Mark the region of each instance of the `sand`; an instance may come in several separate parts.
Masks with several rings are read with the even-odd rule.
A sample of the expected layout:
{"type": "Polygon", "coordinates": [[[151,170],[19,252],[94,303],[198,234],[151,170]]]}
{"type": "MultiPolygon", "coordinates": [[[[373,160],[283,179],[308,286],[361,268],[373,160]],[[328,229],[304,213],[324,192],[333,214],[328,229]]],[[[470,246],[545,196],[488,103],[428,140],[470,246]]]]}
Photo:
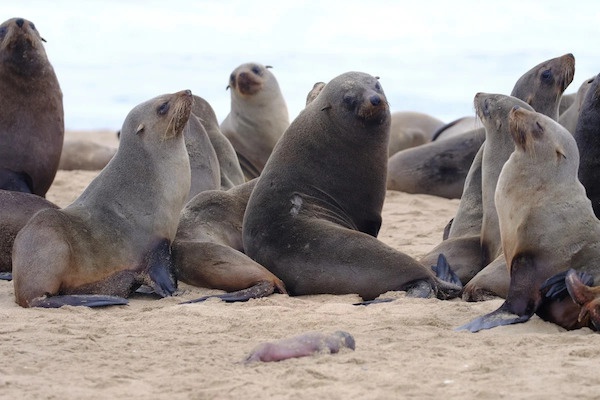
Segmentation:
{"type": "MultiPolygon", "coordinates": [[[[479,303],[406,298],[403,293],[387,293],[396,301],[365,307],[352,306],[359,297],[326,295],[294,297],[278,294],[244,303],[228,304],[214,299],[202,304],[180,305],[180,301],[219,292],[180,284],[181,295],[163,299],[135,296],[129,305],[102,309],[67,307],[59,309],[23,309],[15,304],[12,284],[0,281],[0,329],[2,362],[0,366],[0,399],[108,399],[142,398],[163,399],[367,399],[414,398],[422,399],[575,398],[598,398],[600,394],[600,375],[597,368],[600,351],[600,336],[588,329],[568,332],[535,316],[528,323],[497,328],[473,334],[453,330],[473,318],[501,306],[501,298],[479,303]],[[337,330],[347,331],[355,337],[356,350],[343,349],[339,354],[320,354],[277,362],[244,364],[243,360],[257,344],[311,331],[332,332],[337,330]]],[[[441,241],[443,228],[456,211],[459,201],[424,195],[414,195],[389,191],[386,196],[380,240],[415,257],[422,256],[441,241]]],[[[69,205],[96,175],[96,171],[59,171],[47,197],[61,206],[69,205]]],[[[113,132],[93,133],[79,132],[67,136],[90,138],[117,145],[113,132]]]]}

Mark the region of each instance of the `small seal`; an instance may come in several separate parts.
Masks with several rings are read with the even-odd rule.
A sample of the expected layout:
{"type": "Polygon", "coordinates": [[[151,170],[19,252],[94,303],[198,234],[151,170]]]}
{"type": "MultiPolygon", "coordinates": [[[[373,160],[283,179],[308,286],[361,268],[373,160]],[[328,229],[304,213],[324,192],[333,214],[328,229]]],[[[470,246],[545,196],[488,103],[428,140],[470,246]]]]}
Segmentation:
{"type": "Polygon", "coordinates": [[[0,24],[0,189],[28,192],[44,197],[54,179],[58,167],[64,139],[64,118],[62,92],[57,78],[43,46],[43,39],[32,22],[22,18],[12,18],[0,24]]]}
{"type": "Polygon", "coordinates": [[[256,63],[247,63],[239,66],[231,73],[228,86],[231,94],[231,110],[220,126],[222,132],[229,140],[235,149],[241,166],[247,180],[255,178],[259,176],[276,143],[289,125],[288,109],[275,76],[270,72],[269,67],[256,63]]]}
{"type": "Polygon", "coordinates": [[[172,94],[158,96],[133,108],[124,121],[117,152],[110,162],[71,205],[61,210],[45,209],[35,214],[16,237],[13,249],[13,273],[16,302],[23,307],[59,307],[63,305],[98,306],[127,303],[126,298],[142,284],[149,285],[160,296],[169,296],[176,290],[176,283],[172,276],[170,244],[175,236],[180,214],[190,189],[190,167],[183,132],[191,113],[192,95],[189,89],[172,94]]]}

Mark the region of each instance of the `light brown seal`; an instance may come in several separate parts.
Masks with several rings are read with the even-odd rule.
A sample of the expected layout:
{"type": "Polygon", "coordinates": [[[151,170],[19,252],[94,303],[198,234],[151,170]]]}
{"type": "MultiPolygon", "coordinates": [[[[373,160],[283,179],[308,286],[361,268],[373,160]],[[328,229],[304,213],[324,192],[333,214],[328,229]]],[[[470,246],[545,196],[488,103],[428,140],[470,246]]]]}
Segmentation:
{"type": "Polygon", "coordinates": [[[381,214],[385,193],[385,181],[390,118],[389,106],[382,88],[376,77],[360,72],[347,72],[326,83],[319,95],[302,110],[279,141],[249,199],[243,223],[243,242],[245,253],[283,281],[290,295],[358,293],[364,300],[370,300],[389,290],[419,290],[415,295],[427,296],[436,291],[440,297],[451,296],[456,287],[437,278],[432,271],[409,256],[386,245],[376,238],[381,225],[381,214]]]}
{"type": "MultiPolygon", "coordinates": [[[[576,129],[578,120],[582,105],[588,90],[591,85],[594,81],[595,77],[585,80],[578,89],[578,91],[574,94],[572,103],[564,112],[560,114],[558,121],[560,124],[564,126],[567,130],[573,134],[575,134],[576,129]]],[[[563,103],[561,98],[561,105],[563,103]]]]}
{"type": "MultiPolygon", "coordinates": [[[[498,253],[498,244],[490,243],[498,238],[494,214],[492,197],[495,189],[495,183],[502,166],[510,154],[511,144],[505,143],[504,150],[497,148],[498,154],[494,151],[488,151],[487,163],[483,165],[485,144],[481,146],[469,170],[458,210],[449,230],[448,237],[420,260],[427,265],[436,261],[440,254],[444,254],[452,268],[465,284],[463,296],[466,300],[481,300],[488,298],[490,294],[501,295],[506,293],[488,292],[488,289],[508,288],[508,278],[507,269],[502,263],[494,262],[494,254],[498,253]],[[482,247],[482,234],[484,215],[484,206],[487,210],[485,234],[486,238],[482,247]],[[499,268],[491,275],[489,270],[479,278],[477,274],[488,267],[499,268]],[[497,277],[498,282],[494,279],[488,286],[486,280],[492,276],[497,277]],[[483,185],[483,175],[487,176],[483,185]],[[484,191],[486,195],[485,203],[483,199],[484,191]]],[[[535,109],[539,109],[546,115],[557,117],[560,96],[573,79],[574,71],[574,58],[570,53],[541,63],[532,68],[519,78],[514,87],[511,96],[526,102],[535,109]]],[[[496,122],[506,125],[509,108],[505,107],[497,110],[506,113],[502,116],[498,113],[496,122]]],[[[492,118],[483,129],[484,133],[488,127],[498,131],[492,118]]]]}
{"type": "Polygon", "coordinates": [[[476,319],[460,328],[474,332],[497,326],[527,321],[534,313],[567,329],[574,329],[582,326],[578,319],[581,307],[569,299],[565,300],[557,297],[556,293],[545,293],[558,291],[556,282],[546,286],[543,293],[542,286],[550,278],[570,268],[591,274],[596,281],[600,276],[600,222],[594,215],[590,201],[586,196],[584,187],[577,179],[579,160],[577,145],[572,135],[554,120],[540,113],[516,107],[509,114],[510,131],[515,144],[515,150],[505,164],[499,177],[495,197],[505,260],[510,272],[510,285],[506,300],[499,309],[476,319]]]}
{"type": "Polygon", "coordinates": [[[45,52],[42,38],[32,22],[21,18],[12,18],[0,24],[0,189],[28,192],[44,197],[55,177],[63,145],[64,133],[64,118],[62,94],[58,80],[45,52]]]}
{"type": "Polygon", "coordinates": [[[180,213],[190,189],[190,166],[183,133],[191,112],[192,96],[189,90],[159,96],[134,107],[124,121],[118,151],[110,162],[71,205],[61,210],[46,209],[36,213],[16,237],[13,250],[13,273],[16,302],[22,306],[60,307],[65,304],[95,306],[125,303],[128,296],[142,284],[149,285],[160,296],[170,296],[176,288],[171,269],[170,244],[175,236],[180,213]]]}
{"type": "Polygon", "coordinates": [[[188,152],[191,175],[191,182],[190,189],[187,200],[189,200],[199,193],[208,190],[213,190],[221,188],[221,176],[219,163],[217,155],[206,130],[198,118],[192,113],[184,129],[184,136],[186,147],[188,152]]]}
{"type": "Polygon", "coordinates": [[[391,156],[401,150],[417,146],[431,141],[433,135],[440,127],[444,125],[444,122],[426,113],[410,111],[399,111],[391,113],[390,138],[388,150],[388,155],[391,156]]]}
{"type": "Polygon", "coordinates": [[[242,235],[242,222],[248,199],[256,183],[256,179],[237,186],[227,191],[217,190],[203,192],[194,197],[182,210],[176,236],[172,246],[172,253],[176,277],[183,282],[194,286],[224,290],[231,293],[200,298],[188,302],[196,302],[215,297],[228,301],[244,301],[251,298],[267,296],[275,291],[287,294],[283,282],[262,266],[243,254],[242,235]]]}
{"type": "Polygon", "coordinates": [[[342,331],[337,331],[330,334],[318,332],[309,332],[292,337],[283,339],[273,342],[262,343],[252,350],[245,360],[246,363],[260,361],[265,362],[280,361],[291,358],[296,358],[310,355],[315,353],[324,352],[332,354],[338,353],[343,348],[347,348],[351,350],[355,350],[355,340],[349,333],[342,331]]]}
{"type": "Polygon", "coordinates": [[[241,166],[247,180],[252,179],[259,176],[276,143],[289,125],[289,118],[287,106],[278,83],[269,66],[264,66],[258,63],[247,63],[241,65],[234,70],[230,76],[228,88],[231,94],[231,110],[220,126],[222,132],[229,140],[235,149],[241,166]]]}
{"type": "Polygon", "coordinates": [[[35,213],[43,209],[49,208],[58,209],[56,205],[42,197],[28,193],[0,190],[0,272],[12,272],[12,251],[14,239],[18,233],[35,213]]]}
{"type": "Polygon", "coordinates": [[[238,159],[235,150],[230,142],[220,130],[216,115],[211,105],[206,100],[199,96],[194,95],[194,102],[192,108],[192,114],[196,116],[206,131],[209,139],[216,154],[219,166],[220,178],[220,189],[227,190],[246,181],[244,176],[238,159]]]}
{"type": "Polygon", "coordinates": [[[63,170],[100,170],[105,167],[112,158],[116,152],[116,148],[104,145],[88,140],[65,140],[63,146],[60,158],[58,169],[63,170]]]}

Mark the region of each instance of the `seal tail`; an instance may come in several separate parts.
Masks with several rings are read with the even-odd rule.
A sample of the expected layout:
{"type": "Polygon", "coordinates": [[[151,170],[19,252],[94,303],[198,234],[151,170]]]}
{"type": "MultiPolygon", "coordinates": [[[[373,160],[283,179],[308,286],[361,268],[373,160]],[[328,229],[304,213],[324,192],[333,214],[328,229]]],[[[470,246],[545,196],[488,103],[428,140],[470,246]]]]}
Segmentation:
{"type": "Polygon", "coordinates": [[[59,308],[65,305],[74,306],[101,307],[117,305],[127,305],[129,301],[125,298],[116,296],[104,295],[89,295],[64,295],[40,297],[34,299],[29,302],[29,307],[55,308],[59,308]]]}
{"type": "Polygon", "coordinates": [[[179,304],[188,304],[201,302],[213,298],[218,298],[226,302],[244,302],[254,298],[259,298],[268,296],[275,292],[275,285],[269,281],[261,281],[252,287],[232,292],[219,295],[212,295],[200,297],[200,298],[187,301],[179,304]]]}

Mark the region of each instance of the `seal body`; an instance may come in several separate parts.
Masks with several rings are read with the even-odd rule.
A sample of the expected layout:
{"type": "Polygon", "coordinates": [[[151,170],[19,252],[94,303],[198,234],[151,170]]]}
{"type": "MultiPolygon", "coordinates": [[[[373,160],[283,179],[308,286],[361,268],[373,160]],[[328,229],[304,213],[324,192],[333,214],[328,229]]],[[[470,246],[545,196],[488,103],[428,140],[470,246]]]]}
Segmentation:
{"type": "Polygon", "coordinates": [[[423,282],[431,289],[436,287],[436,279],[432,272],[409,256],[388,246],[376,239],[381,223],[381,212],[384,199],[390,117],[389,107],[382,89],[376,78],[362,72],[348,72],[335,78],[324,86],[321,92],[295,119],[278,143],[250,197],[243,222],[243,241],[245,253],[283,280],[290,294],[297,295],[326,293],[336,294],[357,293],[366,300],[372,299],[389,290],[405,290],[416,282],[423,282]]]}
{"type": "Polygon", "coordinates": [[[526,321],[536,312],[543,318],[570,330],[582,326],[578,321],[580,306],[569,299],[556,299],[552,296],[545,296],[541,290],[544,283],[550,278],[570,268],[588,273],[597,281],[600,277],[600,221],[594,216],[590,201],[586,196],[584,187],[577,179],[579,159],[577,145],[571,134],[553,119],[536,112],[516,107],[510,111],[510,131],[515,144],[515,150],[505,164],[500,174],[495,195],[504,257],[510,273],[510,284],[505,303],[497,310],[473,321],[462,328],[473,331],[508,324],[526,321]]]}
{"type": "Polygon", "coordinates": [[[288,109],[275,76],[270,72],[269,67],[256,63],[248,63],[240,65],[230,74],[229,87],[231,95],[231,110],[219,127],[223,134],[227,137],[234,147],[245,176],[249,180],[259,176],[276,143],[289,125],[288,109]]]}
{"type": "Polygon", "coordinates": [[[243,183],[245,179],[238,159],[235,150],[230,142],[220,130],[216,115],[212,107],[206,100],[199,96],[194,95],[194,102],[192,108],[192,114],[196,116],[204,128],[214,150],[219,165],[220,183],[220,188],[226,190],[243,183]]]}
{"type": "Polygon", "coordinates": [[[172,94],[159,96],[135,107],[126,117],[121,132],[119,148],[110,162],[71,205],[61,210],[48,209],[37,212],[15,238],[12,260],[16,302],[23,307],[37,306],[54,307],[66,304],[77,305],[90,305],[123,304],[117,299],[103,298],[97,303],[95,295],[126,297],[142,284],[150,285],[158,295],[167,296],[175,290],[175,283],[171,276],[170,243],[175,236],[180,213],[190,190],[190,168],[183,133],[191,112],[192,96],[188,90],[172,94]]]}
{"type": "Polygon", "coordinates": [[[64,139],[64,118],[62,94],[58,80],[52,66],[49,61],[42,42],[43,40],[33,23],[22,18],[12,18],[0,24],[0,189],[28,192],[44,197],[54,179],[58,167],[64,139]]]}
{"type": "Polygon", "coordinates": [[[404,149],[418,146],[431,141],[433,135],[444,123],[440,120],[434,117],[424,113],[408,111],[399,111],[391,114],[390,137],[388,149],[389,156],[391,156],[399,151],[404,149]]]}
{"type": "Polygon", "coordinates": [[[65,170],[100,170],[105,167],[112,158],[116,152],[116,148],[99,144],[89,140],[65,140],[60,158],[58,169],[65,170]]]}
{"type": "Polygon", "coordinates": [[[45,208],[59,209],[56,205],[42,197],[28,193],[0,190],[0,272],[12,272],[12,251],[14,240],[18,233],[35,213],[45,208]]]}
{"type": "Polygon", "coordinates": [[[229,300],[235,297],[239,300],[247,300],[251,297],[261,297],[277,291],[286,293],[283,282],[261,265],[257,263],[243,253],[242,236],[242,222],[248,199],[256,183],[256,179],[234,187],[228,191],[216,190],[202,192],[187,203],[181,214],[177,232],[172,248],[175,271],[178,279],[190,285],[223,290],[231,292],[244,290],[250,297],[237,298],[241,293],[224,296],[210,296],[229,300]],[[254,287],[255,289],[245,290],[254,287]]]}

